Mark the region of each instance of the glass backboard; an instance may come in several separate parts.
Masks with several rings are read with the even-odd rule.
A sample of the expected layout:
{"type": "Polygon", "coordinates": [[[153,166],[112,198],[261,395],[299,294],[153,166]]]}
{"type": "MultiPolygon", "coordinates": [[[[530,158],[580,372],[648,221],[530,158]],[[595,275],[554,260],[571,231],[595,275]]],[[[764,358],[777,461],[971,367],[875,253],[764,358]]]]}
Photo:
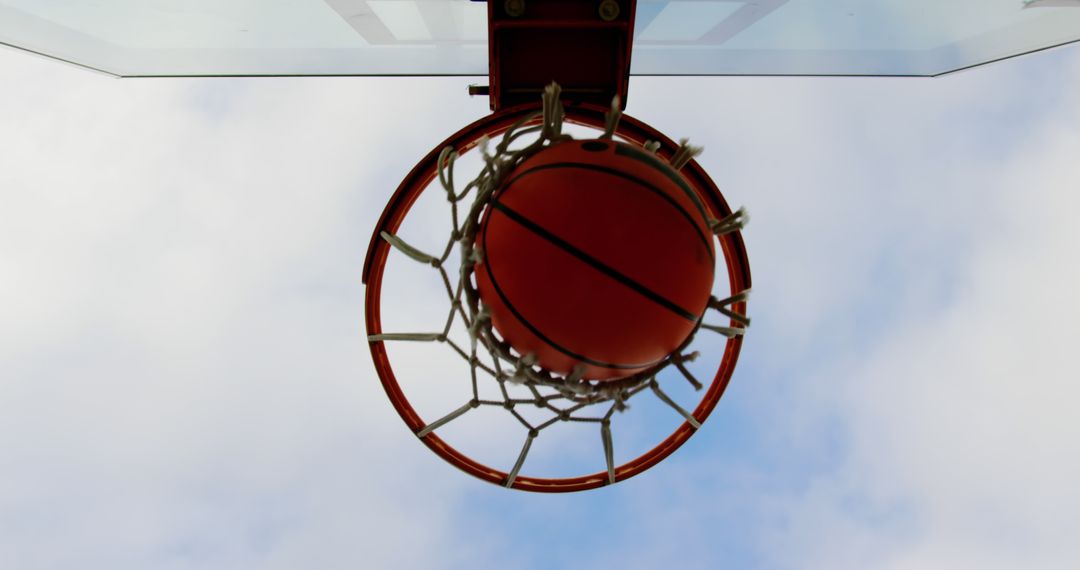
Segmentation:
{"type": "MultiPolygon", "coordinates": [[[[0,43],[119,76],[488,75],[486,3],[466,0],[95,0],[0,0],[0,43]]],[[[1080,0],[638,0],[632,75],[830,75],[933,76],[1080,40],[1080,0]]]]}

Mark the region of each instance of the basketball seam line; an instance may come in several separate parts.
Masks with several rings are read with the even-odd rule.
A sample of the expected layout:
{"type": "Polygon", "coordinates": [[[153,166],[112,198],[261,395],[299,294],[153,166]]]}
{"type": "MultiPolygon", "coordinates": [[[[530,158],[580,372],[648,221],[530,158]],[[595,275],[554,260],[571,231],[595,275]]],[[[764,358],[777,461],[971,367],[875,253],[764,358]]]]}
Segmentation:
{"type": "MultiPolygon", "coordinates": [[[[578,360],[598,367],[614,369],[640,369],[655,364],[659,359],[649,362],[637,364],[625,364],[611,363],[594,359],[574,352],[555,342],[544,334],[518,311],[506,296],[499,284],[491,268],[490,262],[484,262],[484,268],[494,289],[505,305],[518,320],[531,332],[542,341],[565,355],[578,360]]],[[[487,251],[487,226],[486,223],[482,235],[483,249],[487,251]]]]}
{"type": "MultiPolygon", "coordinates": [[[[597,171],[623,178],[634,182],[662,199],[674,208],[689,222],[695,233],[703,243],[710,260],[715,262],[715,256],[711,247],[711,235],[707,237],[700,229],[690,213],[671,197],[658,188],[639,178],[611,168],[584,163],[568,162],[559,162],[534,167],[511,178],[504,186],[506,192],[517,181],[525,176],[538,171],[562,167],[571,167],[597,171]]],[[[684,191],[691,192],[690,188],[684,188],[680,186],[684,191]]],[[[695,205],[699,206],[695,200],[695,205]]]]}
{"type": "Polygon", "coordinates": [[[649,165],[657,169],[670,180],[680,187],[698,209],[700,214],[706,219],[708,218],[704,205],[697,194],[669,165],[665,165],[657,156],[628,145],[617,145],[614,151],[616,155],[623,156],[649,165]]]}
{"type": "Polygon", "coordinates": [[[613,279],[673,313],[693,323],[699,320],[698,316],[671,301],[581,250],[500,202],[494,201],[492,206],[502,212],[521,226],[563,250],[587,265],[613,279]]]}

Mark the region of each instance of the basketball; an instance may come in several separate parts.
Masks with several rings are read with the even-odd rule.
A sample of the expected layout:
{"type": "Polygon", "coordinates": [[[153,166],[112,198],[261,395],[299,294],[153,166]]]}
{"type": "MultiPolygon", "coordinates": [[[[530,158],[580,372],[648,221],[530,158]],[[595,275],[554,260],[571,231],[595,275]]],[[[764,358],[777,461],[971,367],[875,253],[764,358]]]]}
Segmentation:
{"type": "Polygon", "coordinates": [[[577,365],[584,367],[584,378],[598,380],[622,378],[652,367],[682,346],[700,322],[712,291],[716,253],[706,211],[696,191],[663,159],[639,147],[610,140],[574,140],[553,144],[528,158],[507,175],[483,215],[475,242],[483,255],[475,267],[476,288],[490,314],[493,328],[519,355],[534,354],[538,366],[557,374],[569,374],[577,365]]]}

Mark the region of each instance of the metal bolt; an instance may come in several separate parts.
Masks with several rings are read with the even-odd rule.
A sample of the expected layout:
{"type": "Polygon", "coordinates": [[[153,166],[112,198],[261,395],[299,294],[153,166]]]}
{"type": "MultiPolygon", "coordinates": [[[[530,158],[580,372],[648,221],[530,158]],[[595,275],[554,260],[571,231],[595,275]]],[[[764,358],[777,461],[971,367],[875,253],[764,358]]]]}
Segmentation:
{"type": "Polygon", "coordinates": [[[598,13],[601,19],[609,22],[614,20],[619,16],[621,9],[617,0],[602,0],[599,5],[598,13]]]}
{"type": "Polygon", "coordinates": [[[516,18],[524,15],[525,9],[525,0],[506,0],[504,4],[504,10],[509,17],[516,18]]]}

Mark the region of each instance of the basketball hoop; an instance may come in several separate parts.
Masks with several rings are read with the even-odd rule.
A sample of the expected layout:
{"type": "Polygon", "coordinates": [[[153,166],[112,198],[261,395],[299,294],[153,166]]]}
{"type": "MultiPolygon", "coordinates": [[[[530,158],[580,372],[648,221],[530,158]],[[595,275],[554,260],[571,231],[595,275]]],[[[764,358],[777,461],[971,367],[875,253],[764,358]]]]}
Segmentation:
{"type": "Polygon", "coordinates": [[[410,429],[430,448],[454,466],[487,481],[520,490],[558,492],[583,490],[614,483],[642,472],[669,455],[698,429],[718,402],[734,370],[746,325],[746,300],[750,285],[748,262],[740,231],[746,219],[743,210],[732,212],[713,182],[693,159],[699,149],[673,141],[643,123],[621,114],[617,100],[608,111],[592,105],[562,106],[556,84],[546,89],[541,106],[527,105],[505,109],[476,122],[446,140],[419,163],[399,186],[382,216],[370,245],[364,271],[366,290],[366,322],[370,348],[381,381],[393,405],[410,429]],[[709,297],[706,305],[726,322],[707,322],[699,316],[689,336],[670,355],[623,378],[588,380],[581,367],[555,373],[538,365],[535,355],[518,351],[492,328],[491,312],[474,283],[474,270],[484,257],[476,242],[480,222],[508,173],[539,152],[573,139],[563,132],[563,120],[601,130],[600,140],[619,138],[662,159],[686,179],[706,216],[707,228],[714,237],[727,267],[729,294],[709,297]],[[421,418],[410,403],[394,373],[385,345],[391,342],[425,342],[442,344],[469,363],[471,394],[462,395],[461,404],[434,420],[421,418]],[[426,332],[383,331],[381,297],[384,268],[391,251],[430,266],[444,285],[449,304],[446,318],[426,332]],[[561,421],[597,425],[603,443],[605,471],[570,478],[539,478],[521,474],[533,442],[545,429],[561,421]],[[527,436],[508,472],[485,466],[455,449],[436,434],[438,429],[481,406],[502,407],[525,427],[527,436]],[[645,392],[649,392],[684,418],[678,429],[645,454],[621,465],[615,463],[612,441],[612,419],[630,399],[645,392]],[[419,196],[437,178],[450,204],[453,229],[440,255],[419,250],[395,234],[419,196]],[[689,411],[669,397],[657,376],[663,371],[675,370],[698,390],[705,388],[684,365],[698,354],[685,351],[701,329],[727,337],[723,356],[699,403],[689,411]],[[461,189],[454,187],[454,161],[458,155],[479,146],[485,166],[479,176],[461,189]],[[550,411],[549,420],[531,423],[514,409],[525,404],[550,411]],[[482,399],[477,386],[482,382],[497,383],[502,399],[482,399]],[[514,398],[507,391],[508,383],[527,387],[530,398],[514,398]],[[451,339],[450,330],[456,320],[468,330],[467,339],[451,339]],[[447,269],[446,264],[455,247],[460,249],[461,267],[447,269]],[[513,146],[528,135],[537,135],[536,140],[518,149],[513,146]],[[499,138],[492,151],[488,141],[499,138]]]}

